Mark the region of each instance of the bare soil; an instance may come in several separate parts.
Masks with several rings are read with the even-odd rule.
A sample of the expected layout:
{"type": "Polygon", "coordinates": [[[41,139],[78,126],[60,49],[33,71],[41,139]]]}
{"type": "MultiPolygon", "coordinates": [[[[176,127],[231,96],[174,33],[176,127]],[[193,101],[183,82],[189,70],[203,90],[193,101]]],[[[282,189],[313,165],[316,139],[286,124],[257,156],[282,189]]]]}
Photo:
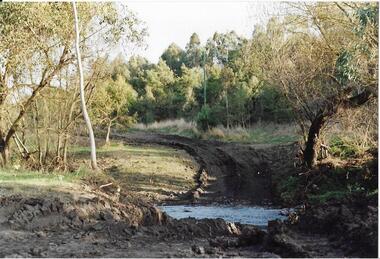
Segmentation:
{"type": "MultiPolygon", "coordinates": [[[[77,189],[53,190],[49,193],[30,192],[30,194],[16,192],[11,189],[1,189],[0,206],[0,257],[221,257],[327,257],[360,256],[372,257],[377,255],[377,242],[373,241],[377,235],[377,199],[363,203],[363,197],[357,200],[306,209],[302,214],[302,209],[292,216],[288,222],[269,222],[268,233],[252,226],[228,223],[219,219],[206,219],[202,220],[190,219],[175,220],[160,211],[149,201],[113,187],[100,190],[98,185],[81,187],[77,189]]],[[[156,144],[184,149],[199,165],[195,178],[197,185],[185,193],[177,191],[175,197],[166,197],[158,202],[185,203],[247,203],[260,205],[273,203],[275,195],[272,191],[276,178],[294,173],[294,158],[297,151],[295,144],[278,146],[242,144],[195,140],[182,137],[157,134],[136,133],[113,136],[129,144],[156,144]]]]}
{"type": "Polygon", "coordinates": [[[114,134],[114,138],[124,141],[129,144],[135,144],[139,145],[143,144],[152,143],[180,148],[187,151],[193,157],[199,165],[199,169],[197,175],[196,180],[198,184],[195,189],[183,196],[168,200],[165,202],[196,203],[248,203],[258,205],[268,205],[274,202],[273,196],[272,179],[274,174],[277,176],[293,173],[294,169],[294,158],[297,151],[296,144],[278,145],[256,145],[192,139],[180,136],[155,133],[139,132],[127,134],[114,134]]]}

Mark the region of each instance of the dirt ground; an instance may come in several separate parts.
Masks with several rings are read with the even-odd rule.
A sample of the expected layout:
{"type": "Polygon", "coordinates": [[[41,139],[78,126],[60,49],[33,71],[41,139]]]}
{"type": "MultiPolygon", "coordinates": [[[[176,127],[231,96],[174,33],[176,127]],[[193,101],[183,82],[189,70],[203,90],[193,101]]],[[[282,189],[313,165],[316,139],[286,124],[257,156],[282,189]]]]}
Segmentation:
{"type": "MultiPolygon", "coordinates": [[[[3,194],[0,200],[0,257],[7,257],[221,257],[239,256],[248,257],[271,257],[275,255],[260,250],[253,246],[237,247],[240,232],[246,227],[238,225],[227,223],[222,220],[197,220],[193,219],[175,220],[168,217],[150,204],[130,202],[122,198],[119,202],[112,197],[89,189],[79,192],[72,189],[57,190],[39,195],[34,192],[19,194],[14,194],[13,189],[8,189],[3,194]]],[[[259,236],[260,230],[255,230],[259,236]]]]}
{"type": "MultiPolygon", "coordinates": [[[[188,172],[195,177],[195,185],[188,185],[188,190],[179,190],[147,200],[136,194],[146,191],[141,185],[139,190],[128,190],[125,178],[111,170],[105,171],[115,179],[119,179],[120,189],[115,187],[99,189],[99,185],[81,185],[43,190],[30,187],[22,192],[19,187],[2,186],[0,200],[0,257],[280,257],[335,257],[350,256],[371,257],[377,255],[377,246],[373,240],[377,235],[377,200],[365,202],[361,199],[309,209],[304,213],[299,212],[291,217],[287,223],[275,221],[269,223],[267,232],[248,225],[229,223],[219,219],[206,219],[202,220],[190,219],[175,220],[160,211],[153,203],[167,202],[178,203],[246,203],[260,205],[274,203],[272,189],[274,179],[293,172],[296,149],[294,145],[273,146],[269,145],[249,145],[196,140],[182,137],[158,134],[136,133],[113,136],[128,145],[156,144],[172,147],[185,151],[198,165],[188,172]],[[297,224],[291,224],[296,217],[297,224]]],[[[104,168],[120,169],[125,162],[112,161],[104,168]]]]}
{"type": "Polygon", "coordinates": [[[195,203],[248,203],[258,205],[267,205],[273,203],[272,182],[273,175],[284,175],[293,173],[294,169],[294,160],[296,149],[295,144],[281,145],[257,145],[230,143],[192,139],[181,136],[142,132],[119,135],[115,134],[113,137],[126,143],[142,144],[153,143],[182,149],[188,152],[200,166],[197,175],[197,186],[188,197],[188,201],[195,203]]]}

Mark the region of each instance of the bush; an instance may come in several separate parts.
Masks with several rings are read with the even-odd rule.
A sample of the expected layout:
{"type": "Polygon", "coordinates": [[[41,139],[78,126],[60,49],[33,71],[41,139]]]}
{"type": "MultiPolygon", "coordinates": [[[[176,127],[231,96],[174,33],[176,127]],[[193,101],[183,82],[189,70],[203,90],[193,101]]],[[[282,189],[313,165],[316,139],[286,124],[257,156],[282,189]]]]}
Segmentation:
{"type": "Polygon", "coordinates": [[[196,120],[198,128],[199,128],[204,131],[205,131],[208,129],[216,126],[218,121],[217,120],[217,116],[213,116],[213,113],[211,109],[208,105],[204,105],[201,109],[197,116],[196,120]]]}
{"type": "Polygon", "coordinates": [[[340,157],[343,158],[352,158],[357,156],[361,151],[358,146],[357,146],[353,143],[347,139],[346,139],[339,137],[334,137],[330,142],[330,153],[334,156],[340,157]]]}

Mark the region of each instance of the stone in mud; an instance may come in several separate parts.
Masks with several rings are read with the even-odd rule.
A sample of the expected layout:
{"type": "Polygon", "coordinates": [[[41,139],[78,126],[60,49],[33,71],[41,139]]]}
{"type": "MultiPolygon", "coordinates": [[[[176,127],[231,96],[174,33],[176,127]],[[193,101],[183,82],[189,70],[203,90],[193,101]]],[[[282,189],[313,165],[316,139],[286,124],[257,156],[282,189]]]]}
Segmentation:
{"type": "Polygon", "coordinates": [[[194,191],[192,194],[194,200],[200,199],[200,193],[198,191],[194,191]]]}
{"type": "Polygon", "coordinates": [[[100,223],[96,223],[98,224],[93,225],[91,228],[96,231],[99,231],[103,229],[105,227],[100,223]]]}
{"type": "Polygon", "coordinates": [[[108,221],[112,221],[114,218],[112,212],[111,212],[107,210],[108,211],[104,211],[100,212],[100,214],[99,215],[102,220],[108,221]]]}
{"type": "Polygon", "coordinates": [[[192,251],[196,253],[197,254],[205,254],[205,250],[204,247],[195,245],[192,246],[192,251]]]}

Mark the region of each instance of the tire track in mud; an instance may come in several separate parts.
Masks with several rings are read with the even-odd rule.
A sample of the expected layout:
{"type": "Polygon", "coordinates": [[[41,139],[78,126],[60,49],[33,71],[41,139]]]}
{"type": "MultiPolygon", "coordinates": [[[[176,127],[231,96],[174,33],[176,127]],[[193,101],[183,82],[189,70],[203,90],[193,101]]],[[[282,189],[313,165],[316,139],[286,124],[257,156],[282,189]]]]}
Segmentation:
{"type": "Polygon", "coordinates": [[[293,166],[293,160],[288,158],[292,156],[288,151],[294,149],[294,145],[271,146],[267,145],[256,146],[247,144],[233,143],[195,139],[174,135],[169,135],[156,133],[136,132],[137,133],[117,134],[113,134],[114,138],[122,140],[130,144],[156,144],[183,149],[193,157],[200,167],[196,177],[197,182],[197,186],[191,193],[192,202],[197,203],[209,203],[216,202],[220,203],[239,202],[247,202],[258,205],[264,205],[272,202],[273,198],[272,187],[272,174],[278,170],[282,171],[287,170],[293,166]],[[281,155],[284,151],[287,153],[282,160],[281,155]]]}

